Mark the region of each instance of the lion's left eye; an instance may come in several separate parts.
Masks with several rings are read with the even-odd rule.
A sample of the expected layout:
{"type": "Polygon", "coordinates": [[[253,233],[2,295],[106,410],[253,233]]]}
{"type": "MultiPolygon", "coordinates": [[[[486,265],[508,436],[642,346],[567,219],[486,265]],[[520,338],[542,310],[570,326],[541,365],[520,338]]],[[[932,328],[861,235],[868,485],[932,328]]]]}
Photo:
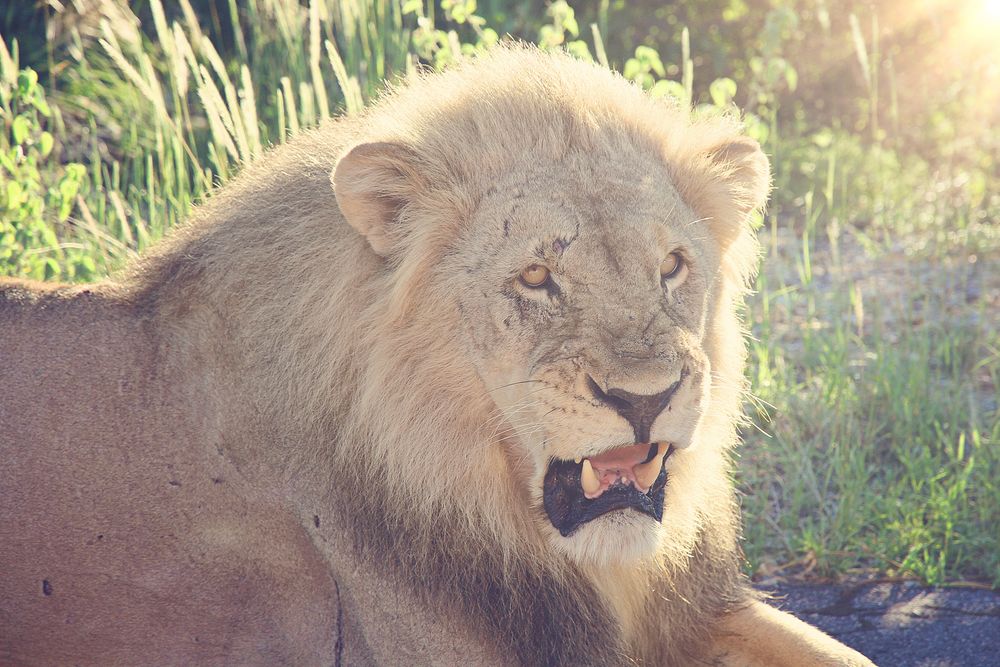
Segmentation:
{"type": "Polygon", "coordinates": [[[679,275],[684,267],[684,261],[682,256],[677,252],[672,252],[663,260],[660,266],[660,274],[662,279],[668,280],[679,275]]]}
{"type": "Polygon", "coordinates": [[[520,279],[526,286],[534,288],[541,287],[549,280],[550,272],[548,268],[542,265],[534,264],[524,269],[520,275],[520,279]]]}

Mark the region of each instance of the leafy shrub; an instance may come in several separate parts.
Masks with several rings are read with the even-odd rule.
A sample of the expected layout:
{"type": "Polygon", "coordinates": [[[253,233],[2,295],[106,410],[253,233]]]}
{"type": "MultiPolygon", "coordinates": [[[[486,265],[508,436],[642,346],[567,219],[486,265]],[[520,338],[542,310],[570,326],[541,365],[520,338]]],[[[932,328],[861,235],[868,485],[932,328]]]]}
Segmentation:
{"type": "Polygon", "coordinates": [[[53,111],[47,102],[36,72],[28,67],[17,71],[12,58],[4,52],[0,56],[0,118],[3,128],[0,138],[0,273],[44,280],[60,278],[89,279],[96,275],[96,266],[87,248],[61,242],[56,232],[59,227],[66,224],[79,192],[86,187],[86,168],[78,163],[60,164],[53,135],[47,128],[53,120],[53,111]]]}

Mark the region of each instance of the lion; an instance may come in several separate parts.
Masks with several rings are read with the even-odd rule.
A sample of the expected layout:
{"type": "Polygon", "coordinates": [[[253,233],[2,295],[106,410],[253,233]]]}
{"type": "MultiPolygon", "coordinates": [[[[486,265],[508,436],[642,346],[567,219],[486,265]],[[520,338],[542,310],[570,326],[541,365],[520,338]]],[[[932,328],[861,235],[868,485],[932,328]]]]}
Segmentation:
{"type": "Polygon", "coordinates": [[[273,149],[203,203],[186,225],[111,281],[85,286],[51,286],[14,281],[0,286],[0,663],[21,665],[210,664],[257,665],[871,665],[866,658],[760,599],[741,574],[738,509],[729,472],[744,390],[744,343],[737,311],[759,256],[749,217],[764,204],[770,185],[767,158],[732,117],[694,118],[689,110],[654,99],[606,68],[510,44],[441,73],[421,74],[387,92],[364,114],[332,120],[273,149]]]}

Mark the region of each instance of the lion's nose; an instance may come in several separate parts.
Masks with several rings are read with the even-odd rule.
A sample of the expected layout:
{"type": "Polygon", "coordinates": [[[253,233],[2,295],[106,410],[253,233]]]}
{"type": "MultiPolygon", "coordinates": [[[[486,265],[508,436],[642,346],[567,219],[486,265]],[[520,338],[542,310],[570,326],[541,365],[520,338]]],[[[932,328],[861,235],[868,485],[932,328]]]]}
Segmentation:
{"type": "Polygon", "coordinates": [[[650,429],[657,416],[665,409],[687,375],[686,369],[681,374],[679,379],[662,392],[652,395],[636,394],[611,387],[605,392],[591,376],[587,374],[587,385],[595,398],[613,409],[625,419],[632,426],[637,443],[648,443],[650,439],[650,429]]]}

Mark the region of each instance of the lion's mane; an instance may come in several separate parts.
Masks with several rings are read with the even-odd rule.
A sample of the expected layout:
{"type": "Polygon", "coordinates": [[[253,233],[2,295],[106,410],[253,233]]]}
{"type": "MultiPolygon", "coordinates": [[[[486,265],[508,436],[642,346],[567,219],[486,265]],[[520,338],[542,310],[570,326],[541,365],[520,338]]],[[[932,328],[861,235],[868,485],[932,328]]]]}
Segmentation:
{"type": "Polygon", "coordinates": [[[156,255],[139,264],[125,284],[130,298],[154,304],[163,323],[200,321],[201,344],[234,361],[233,373],[271,429],[295,435],[277,438],[270,452],[243,451],[234,443],[229,455],[249,468],[274,465],[293,474],[315,468],[327,469],[339,503],[357,517],[380,517],[356,523],[355,543],[387,570],[406,577],[443,605],[457,599],[469,618],[481,619],[496,636],[510,638],[531,629],[531,638],[513,640],[509,648],[530,663],[540,652],[553,660],[623,652],[617,635],[583,635],[573,628],[598,626],[583,620],[611,612],[589,586],[585,574],[533,537],[532,516],[509,477],[486,472],[505,469],[503,448],[495,442],[496,411],[485,388],[451,343],[462,315],[427,314],[419,305],[442,297],[426,291],[426,278],[476,205],[474,193],[485,191],[511,164],[508,155],[553,155],[603,142],[599,124],[614,122],[660,140],[678,192],[699,216],[719,221],[713,231],[724,249],[723,270],[706,342],[713,368],[712,407],[701,434],[718,452],[700,474],[708,503],[690,509],[691,531],[678,530],[683,543],[649,568],[621,569],[623,608],[632,608],[633,636],[663,637],[644,625],[670,625],[674,643],[643,648],[651,660],[684,654],[706,630],[702,620],[738,599],[736,510],[728,476],[727,451],[734,443],[743,389],[744,338],[735,312],[757,259],[757,246],[739,207],[759,199],[767,174],[746,187],[733,185],[732,163],[708,161],[708,149],[739,138],[739,123],[727,116],[694,120],[686,109],[653,100],[614,74],[560,55],[544,56],[523,48],[505,48],[468,66],[412,78],[359,116],[330,121],[277,149],[202,206],[196,218],[156,255]],[[422,169],[412,176],[428,186],[403,193],[399,249],[387,257],[388,271],[359,235],[344,233],[329,176],[339,157],[362,142],[395,142],[411,146],[422,169]]]}

